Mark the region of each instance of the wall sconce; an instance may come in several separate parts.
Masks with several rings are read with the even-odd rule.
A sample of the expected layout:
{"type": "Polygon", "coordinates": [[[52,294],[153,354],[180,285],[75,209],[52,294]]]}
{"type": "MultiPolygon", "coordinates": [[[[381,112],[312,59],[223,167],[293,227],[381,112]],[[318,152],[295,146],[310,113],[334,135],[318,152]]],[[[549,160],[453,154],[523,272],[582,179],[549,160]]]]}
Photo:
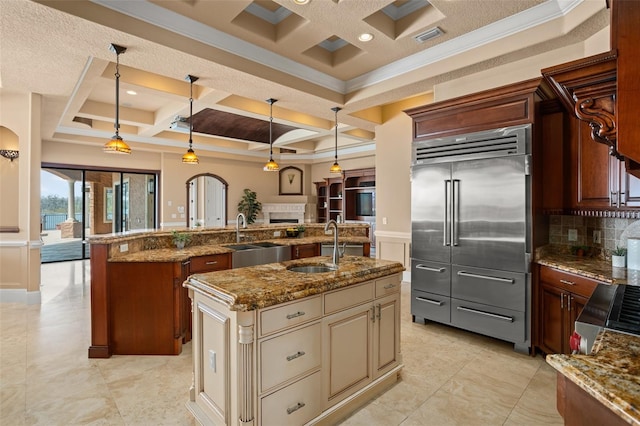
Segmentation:
{"type": "Polygon", "coordinates": [[[12,162],[15,159],[19,158],[19,151],[17,150],[6,150],[2,149],[4,150],[0,150],[0,155],[8,159],[12,162]]]}

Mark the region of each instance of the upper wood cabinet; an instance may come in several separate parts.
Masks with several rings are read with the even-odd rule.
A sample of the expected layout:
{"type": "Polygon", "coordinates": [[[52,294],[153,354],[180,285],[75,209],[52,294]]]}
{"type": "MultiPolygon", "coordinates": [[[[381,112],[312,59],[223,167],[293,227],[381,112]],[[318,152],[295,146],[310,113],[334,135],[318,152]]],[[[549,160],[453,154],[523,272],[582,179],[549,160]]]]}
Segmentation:
{"type": "Polygon", "coordinates": [[[591,136],[591,126],[585,121],[573,119],[571,130],[572,169],[571,198],[571,209],[614,209],[640,206],[640,180],[627,172],[625,162],[611,155],[609,147],[603,144],[595,143],[591,136]]]}
{"type": "Polygon", "coordinates": [[[550,96],[544,91],[545,87],[540,85],[541,79],[537,78],[522,82],[461,97],[410,109],[404,112],[413,118],[413,140],[417,141],[453,135],[462,134],[510,126],[533,123],[535,114],[534,102],[536,98],[545,99],[550,96]]]}

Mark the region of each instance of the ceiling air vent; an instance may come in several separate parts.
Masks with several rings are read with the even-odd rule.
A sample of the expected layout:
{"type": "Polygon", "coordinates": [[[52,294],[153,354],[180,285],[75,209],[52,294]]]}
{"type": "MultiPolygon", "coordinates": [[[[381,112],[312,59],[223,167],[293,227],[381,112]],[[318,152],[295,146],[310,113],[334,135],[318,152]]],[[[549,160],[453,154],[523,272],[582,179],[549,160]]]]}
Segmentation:
{"type": "Polygon", "coordinates": [[[439,27],[435,27],[423,33],[417,35],[413,38],[418,42],[421,43],[439,36],[443,34],[443,32],[439,27]]]}

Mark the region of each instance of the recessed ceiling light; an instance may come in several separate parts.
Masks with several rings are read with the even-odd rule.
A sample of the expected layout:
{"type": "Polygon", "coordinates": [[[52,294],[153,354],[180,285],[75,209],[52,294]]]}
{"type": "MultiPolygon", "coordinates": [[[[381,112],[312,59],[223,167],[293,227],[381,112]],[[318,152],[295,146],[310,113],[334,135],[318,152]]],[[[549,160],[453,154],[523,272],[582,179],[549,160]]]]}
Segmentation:
{"type": "Polygon", "coordinates": [[[358,36],[358,39],[363,42],[367,42],[370,41],[374,38],[373,34],[369,33],[363,33],[358,36]]]}
{"type": "Polygon", "coordinates": [[[127,90],[126,93],[130,95],[137,95],[137,92],[136,92],[132,90],[127,90]]]}
{"type": "Polygon", "coordinates": [[[299,5],[303,5],[309,3],[310,0],[294,0],[294,4],[295,3],[299,5]]]}

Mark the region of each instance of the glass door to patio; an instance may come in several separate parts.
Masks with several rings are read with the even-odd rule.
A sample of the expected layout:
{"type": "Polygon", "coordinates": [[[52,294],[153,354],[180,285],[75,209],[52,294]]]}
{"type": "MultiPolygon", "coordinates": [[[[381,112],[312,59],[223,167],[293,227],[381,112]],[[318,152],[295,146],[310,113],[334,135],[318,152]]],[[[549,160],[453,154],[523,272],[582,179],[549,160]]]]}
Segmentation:
{"type": "Polygon", "coordinates": [[[88,259],[90,255],[90,245],[85,243],[88,236],[140,229],[155,229],[157,216],[156,193],[157,174],[99,170],[71,169],[42,166],[41,173],[41,213],[42,263],[71,260],[88,259]]]}

